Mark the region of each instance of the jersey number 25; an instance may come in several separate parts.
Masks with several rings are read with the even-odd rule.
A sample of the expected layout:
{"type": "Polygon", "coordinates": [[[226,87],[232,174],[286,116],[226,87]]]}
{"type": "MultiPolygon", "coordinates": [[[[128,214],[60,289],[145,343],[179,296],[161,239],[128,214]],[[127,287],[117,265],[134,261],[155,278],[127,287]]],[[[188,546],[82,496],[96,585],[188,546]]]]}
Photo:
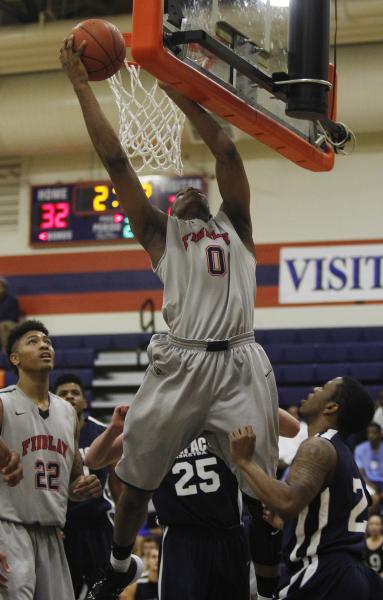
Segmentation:
{"type": "Polygon", "coordinates": [[[199,490],[205,493],[211,493],[217,491],[221,484],[219,474],[210,468],[214,465],[217,465],[217,459],[212,457],[198,459],[194,464],[186,461],[176,463],[171,470],[174,475],[183,474],[174,485],[178,496],[185,496],[198,494],[199,490]],[[190,482],[196,475],[199,480],[196,484],[190,482]]]}

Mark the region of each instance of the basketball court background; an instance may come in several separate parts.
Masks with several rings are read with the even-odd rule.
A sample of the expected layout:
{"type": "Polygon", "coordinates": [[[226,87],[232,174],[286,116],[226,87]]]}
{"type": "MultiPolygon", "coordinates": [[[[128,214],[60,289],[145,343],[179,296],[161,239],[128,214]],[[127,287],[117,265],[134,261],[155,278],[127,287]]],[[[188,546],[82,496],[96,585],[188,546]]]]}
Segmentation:
{"type": "MultiPolygon", "coordinates": [[[[78,21],[74,20],[35,24],[2,26],[0,38],[0,242],[0,273],[16,283],[24,276],[22,297],[27,313],[38,314],[55,334],[78,333],[127,332],[139,330],[138,307],[140,301],[154,294],[159,308],[160,288],[146,285],[140,279],[141,271],[148,275],[149,264],[132,269],[133,259],[121,259],[121,252],[141,252],[138,246],[121,244],[110,246],[89,246],[84,248],[30,249],[29,244],[30,185],[64,182],[105,180],[105,173],[91,148],[76,101],[68,82],[60,70],[57,56],[61,40],[78,21]],[[120,289],[109,291],[108,298],[100,296],[100,289],[87,288],[85,276],[92,271],[99,287],[107,280],[108,270],[121,273],[120,289]],[[55,275],[69,273],[60,292],[67,301],[49,303],[45,293],[39,292],[39,277],[47,277],[43,288],[55,290],[55,275]],[[91,253],[109,254],[108,268],[102,263],[96,273],[91,253]],[[84,305],[90,309],[89,317],[84,319],[84,305]]],[[[383,255],[382,217],[383,161],[383,83],[381,72],[383,61],[383,7],[380,2],[365,0],[345,0],[339,2],[339,31],[338,66],[339,75],[338,118],[348,124],[357,135],[358,143],[355,153],[349,157],[337,157],[333,172],[316,174],[302,170],[230,126],[230,130],[244,159],[252,191],[252,213],[259,253],[259,303],[254,315],[257,328],[350,325],[381,325],[381,298],[373,302],[350,298],[344,306],[330,303],[281,304],[278,299],[280,247],[303,243],[315,246],[324,242],[355,244],[372,242],[377,255],[383,255]]],[[[183,147],[185,174],[210,177],[209,197],[213,211],[218,208],[219,198],[213,175],[214,164],[208,152],[193,131],[186,125],[183,147]]],[[[97,96],[117,127],[117,112],[107,84],[102,82],[93,85],[97,96]]],[[[107,17],[123,31],[130,31],[130,16],[107,17]]],[[[163,325],[158,314],[157,329],[163,325]]]]}

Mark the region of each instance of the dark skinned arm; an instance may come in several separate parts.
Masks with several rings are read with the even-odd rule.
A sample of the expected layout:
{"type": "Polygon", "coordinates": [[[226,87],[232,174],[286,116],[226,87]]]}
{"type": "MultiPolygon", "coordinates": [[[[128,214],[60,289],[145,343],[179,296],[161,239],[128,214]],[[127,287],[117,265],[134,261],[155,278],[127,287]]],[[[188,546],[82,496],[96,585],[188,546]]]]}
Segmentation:
{"type": "Polygon", "coordinates": [[[259,500],[280,517],[292,519],[296,517],[330,482],[334,472],[337,459],[336,450],[328,440],[317,437],[310,438],[301,444],[290,470],[286,481],[282,482],[269,477],[252,459],[255,446],[255,436],[251,427],[247,426],[236,430],[229,435],[231,453],[234,461],[250,485],[259,500]]]}
{"type": "Polygon", "coordinates": [[[250,212],[250,188],[241,157],[235,145],[222,128],[211,115],[195,102],[179,93],[173,88],[161,83],[161,87],[177,105],[195,127],[216,160],[216,176],[219,189],[223,202],[221,209],[228,215],[241,239],[249,250],[254,254],[254,244],[252,238],[252,226],[250,212]]]}
{"type": "Polygon", "coordinates": [[[87,72],[81,60],[81,55],[85,47],[84,43],[75,51],[73,47],[73,36],[69,36],[60,51],[60,59],[64,70],[71,82],[80,104],[87,129],[93,145],[113,183],[120,203],[127,215],[133,232],[137,239],[149,254],[155,267],[165,250],[167,219],[167,215],[151,205],[148,200],[139,180],[126,155],[114,130],[105,116],[89,84],[87,72]]]}

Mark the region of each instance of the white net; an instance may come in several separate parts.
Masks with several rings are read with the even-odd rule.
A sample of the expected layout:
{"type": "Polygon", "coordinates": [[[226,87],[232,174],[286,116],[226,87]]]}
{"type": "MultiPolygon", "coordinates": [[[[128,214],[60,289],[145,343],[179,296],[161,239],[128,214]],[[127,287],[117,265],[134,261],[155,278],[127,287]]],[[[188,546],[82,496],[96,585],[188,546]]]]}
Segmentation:
{"type": "Polygon", "coordinates": [[[120,124],[119,135],[123,147],[128,157],[134,160],[134,169],[139,172],[146,167],[156,170],[165,170],[172,169],[181,175],[183,171],[181,148],[181,138],[185,119],[184,115],[170,98],[159,88],[156,80],[146,87],[140,79],[140,66],[131,64],[126,60],[125,64],[128,75],[127,83],[123,81],[122,70],[108,80],[119,110],[119,120],[120,124]]]}

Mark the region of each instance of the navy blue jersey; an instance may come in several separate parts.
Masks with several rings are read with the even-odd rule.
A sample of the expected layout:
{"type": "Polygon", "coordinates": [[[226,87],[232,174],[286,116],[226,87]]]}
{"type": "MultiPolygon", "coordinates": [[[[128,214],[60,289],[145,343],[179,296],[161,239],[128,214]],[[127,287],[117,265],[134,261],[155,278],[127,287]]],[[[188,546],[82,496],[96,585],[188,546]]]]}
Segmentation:
{"type": "Polygon", "coordinates": [[[335,472],[331,482],[294,520],[287,520],[285,524],[283,548],[285,561],[289,572],[294,573],[302,569],[319,556],[331,553],[347,552],[361,559],[364,545],[364,533],[366,528],[369,497],[351,452],[335,429],[330,429],[319,435],[330,441],[335,447],[337,454],[337,462],[335,472]]]}
{"type": "Polygon", "coordinates": [[[364,560],[367,565],[372,569],[378,573],[383,573],[383,542],[377,549],[371,550],[365,543],[364,554],[364,560]]]}
{"type": "MultiPolygon", "coordinates": [[[[86,475],[95,474],[100,481],[103,489],[103,493],[101,497],[93,500],[78,502],[68,501],[67,522],[72,520],[91,521],[97,521],[102,514],[109,514],[114,507],[113,503],[107,496],[105,488],[108,476],[108,469],[104,468],[96,470],[91,470],[84,465],[84,472],[86,475]]],[[[89,416],[85,419],[85,423],[80,431],[79,446],[79,451],[84,461],[85,455],[91,444],[99,435],[105,431],[106,426],[98,421],[89,416]]]]}
{"type": "Polygon", "coordinates": [[[159,523],[164,526],[197,525],[217,529],[237,527],[241,521],[241,497],[238,489],[237,480],[222,460],[209,452],[205,438],[199,437],[178,455],[170,471],[152,498],[157,514],[159,523]]]}

